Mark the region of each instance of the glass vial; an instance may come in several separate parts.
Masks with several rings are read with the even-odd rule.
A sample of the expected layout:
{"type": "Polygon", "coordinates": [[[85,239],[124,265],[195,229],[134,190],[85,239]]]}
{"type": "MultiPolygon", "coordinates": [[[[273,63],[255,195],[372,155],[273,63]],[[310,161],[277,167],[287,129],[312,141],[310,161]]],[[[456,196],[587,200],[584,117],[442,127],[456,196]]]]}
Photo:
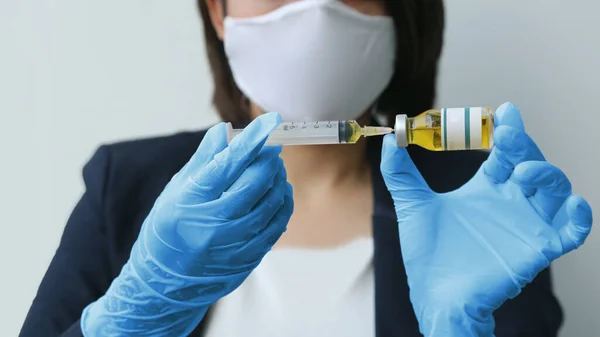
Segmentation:
{"type": "Polygon", "coordinates": [[[395,131],[396,140],[399,147],[406,147],[411,144],[416,145],[432,151],[444,151],[489,149],[493,148],[494,112],[490,107],[471,107],[469,108],[462,108],[434,109],[426,111],[413,118],[409,118],[405,115],[396,115],[395,131]]]}

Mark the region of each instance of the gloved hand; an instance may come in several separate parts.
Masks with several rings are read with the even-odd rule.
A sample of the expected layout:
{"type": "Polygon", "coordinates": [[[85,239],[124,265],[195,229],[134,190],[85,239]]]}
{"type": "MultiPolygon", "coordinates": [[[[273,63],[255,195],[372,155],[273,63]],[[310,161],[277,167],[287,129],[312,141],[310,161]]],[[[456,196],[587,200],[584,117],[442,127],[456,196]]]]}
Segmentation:
{"type": "Polygon", "coordinates": [[[222,123],[210,129],[194,155],[181,171],[175,175],[159,197],[144,223],[128,261],[105,295],[84,310],[81,320],[82,331],[87,336],[187,336],[196,326],[204,315],[208,306],[237,288],[257,265],[285,230],[293,210],[292,189],[286,178],[286,172],[280,157],[281,147],[263,147],[267,137],[280,122],[278,114],[268,113],[255,120],[227,146],[226,125],[222,123]]]}
{"type": "Polygon", "coordinates": [[[410,297],[423,334],[428,337],[444,337],[493,336],[494,324],[492,313],[507,300],[518,295],[522,289],[553,261],[583,244],[591,229],[592,221],[591,208],[582,197],[572,195],[570,182],[560,170],[547,162],[534,142],[525,132],[519,111],[511,104],[505,104],[496,111],[495,145],[488,159],[472,179],[462,187],[450,193],[437,194],[430,189],[416,168],[405,150],[397,147],[393,135],[384,139],[381,168],[386,184],[393,198],[398,219],[400,242],[410,290],[410,297]]]}

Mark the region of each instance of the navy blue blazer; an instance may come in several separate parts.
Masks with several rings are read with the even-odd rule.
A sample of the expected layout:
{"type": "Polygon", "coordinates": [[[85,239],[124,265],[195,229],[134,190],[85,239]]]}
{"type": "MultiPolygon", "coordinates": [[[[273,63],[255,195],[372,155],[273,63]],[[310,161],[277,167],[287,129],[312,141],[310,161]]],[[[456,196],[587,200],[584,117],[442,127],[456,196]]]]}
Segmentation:
{"type": "MultiPolygon", "coordinates": [[[[100,147],[83,169],[83,174],[86,190],[67,223],[60,244],[44,277],[20,333],[22,337],[82,336],[79,324],[79,318],[85,306],[102,296],[128,259],[131,248],[139,233],[142,223],[152,207],[154,202],[172,176],[180,170],[196,150],[205,132],[178,134],[166,137],[124,142],[100,147]]],[[[401,255],[396,217],[392,200],[385,186],[379,169],[381,146],[381,139],[370,139],[368,146],[369,159],[372,164],[374,209],[373,220],[376,320],[376,333],[378,337],[422,337],[409,298],[409,289],[401,255]]],[[[550,273],[546,269],[516,297],[495,312],[497,337],[555,337],[562,322],[562,311],[552,291],[550,273]]],[[[439,192],[446,192],[458,188],[472,177],[486,158],[487,153],[471,151],[434,153],[412,146],[409,153],[431,188],[439,192]]],[[[202,336],[205,318],[190,336],[202,336]]]]}

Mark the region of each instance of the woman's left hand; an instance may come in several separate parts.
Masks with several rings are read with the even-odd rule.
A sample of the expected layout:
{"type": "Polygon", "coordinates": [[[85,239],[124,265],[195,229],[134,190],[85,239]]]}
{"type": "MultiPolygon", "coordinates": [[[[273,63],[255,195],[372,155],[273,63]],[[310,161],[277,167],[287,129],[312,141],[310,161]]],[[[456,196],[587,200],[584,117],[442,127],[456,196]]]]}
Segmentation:
{"type": "Polygon", "coordinates": [[[397,147],[393,135],[385,136],[381,167],[386,184],[393,198],[398,219],[401,247],[409,284],[411,300],[423,334],[428,337],[479,336],[492,336],[494,327],[493,312],[507,300],[514,297],[553,261],[583,244],[592,227],[592,210],[583,197],[572,195],[570,182],[561,170],[548,163],[535,143],[525,132],[519,111],[513,104],[505,104],[496,111],[495,146],[488,159],[472,179],[459,189],[449,193],[437,194],[430,189],[416,168],[405,150],[397,147]]]}

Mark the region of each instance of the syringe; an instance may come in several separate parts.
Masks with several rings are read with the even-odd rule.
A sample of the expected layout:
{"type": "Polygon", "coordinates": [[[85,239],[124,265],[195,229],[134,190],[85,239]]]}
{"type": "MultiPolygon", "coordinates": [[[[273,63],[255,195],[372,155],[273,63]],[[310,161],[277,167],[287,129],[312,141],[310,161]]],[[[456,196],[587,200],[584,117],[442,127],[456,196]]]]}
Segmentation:
{"type": "MultiPolygon", "coordinates": [[[[413,118],[403,114],[397,114],[394,128],[373,126],[366,126],[362,127],[354,120],[338,121],[288,122],[280,124],[270,135],[266,141],[266,145],[307,145],[330,144],[350,144],[355,143],[362,137],[383,135],[394,133],[398,147],[406,147],[412,144],[433,151],[476,150],[487,150],[493,148],[494,120],[494,111],[487,107],[471,107],[467,108],[433,109],[424,112],[413,118]]],[[[228,123],[228,143],[236,135],[242,132],[242,129],[234,129],[228,123]]]]}
{"type": "MultiPolygon", "coordinates": [[[[285,122],[280,124],[276,129],[272,131],[265,144],[266,145],[306,145],[329,144],[352,144],[357,142],[361,136],[365,137],[389,134],[394,132],[394,129],[387,127],[367,126],[361,127],[356,120],[347,120],[343,121],[325,121],[303,122],[285,122]]],[[[228,122],[228,144],[232,138],[241,133],[244,129],[233,129],[232,125],[228,122]]]]}

